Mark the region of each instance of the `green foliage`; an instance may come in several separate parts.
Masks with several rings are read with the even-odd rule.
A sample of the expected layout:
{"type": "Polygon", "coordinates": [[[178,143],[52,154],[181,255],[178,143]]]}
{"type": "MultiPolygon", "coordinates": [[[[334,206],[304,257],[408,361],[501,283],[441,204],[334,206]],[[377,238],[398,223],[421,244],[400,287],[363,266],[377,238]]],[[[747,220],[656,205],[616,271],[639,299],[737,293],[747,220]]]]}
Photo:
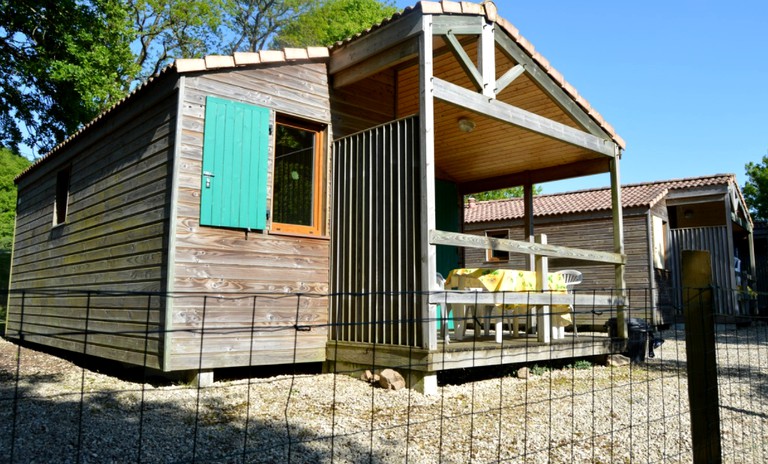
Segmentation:
{"type": "Polygon", "coordinates": [[[539,366],[538,364],[534,364],[530,369],[530,371],[533,375],[540,376],[550,371],[550,368],[546,366],[539,366]]]}
{"type": "Polygon", "coordinates": [[[275,45],[282,47],[329,46],[336,42],[352,36],[393,15],[398,9],[389,2],[384,2],[377,0],[324,0],[313,6],[293,21],[287,24],[280,30],[275,39],[275,45]]]}
{"type": "Polygon", "coordinates": [[[14,182],[14,178],[30,165],[30,160],[18,155],[7,149],[0,147],[0,252],[11,250],[13,239],[17,191],[14,182]]]}
{"type": "Polygon", "coordinates": [[[225,47],[225,52],[230,53],[236,51],[257,51],[263,49],[270,39],[284,27],[294,21],[315,6],[319,0],[226,0],[225,13],[225,25],[228,30],[223,35],[235,37],[225,47]]]}
{"type": "Polygon", "coordinates": [[[763,155],[761,163],[756,163],[750,162],[745,165],[747,180],[742,190],[747,204],[750,209],[750,213],[755,221],[768,221],[768,155],[763,155]]]}
{"type": "Polygon", "coordinates": [[[158,72],[175,58],[191,58],[200,57],[208,53],[214,53],[220,42],[219,30],[228,5],[236,2],[229,0],[187,0],[183,1],[165,0],[126,0],[125,7],[134,21],[132,26],[138,50],[134,61],[141,69],[141,77],[146,78],[158,72]]]}
{"type": "Polygon", "coordinates": [[[129,16],[119,0],[0,0],[0,47],[4,61],[0,76],[0,144],[16,151],[22,143],[38,151],[47,151],[96,115],[107,105],[124,95],[136,71],[130,46],[132,38],[129,16]]]}
{"type": "MultiPolygon", "coordinates": [[[[470,195],[478,201],[499,200],[514,198],[519,198],[524,196],[524,192],[523,187],[519,186],[517,187],[505,188],[491,191],[481,192],[470,195]]],[[[534,186],[533,191],[534,195],[538,195],[542,193],[542,186],[534,186]]],[[[467,201],[469,196],[465,197],[465,202],[467,201]]]]}
{"type": "Polygon", "coordinates": [[[592,367],[592,363],[590,361],[581,359],[583,360],[578,360],[572,365],[573,369],[580,370],[587,370],[591,368],[592,367]]]}

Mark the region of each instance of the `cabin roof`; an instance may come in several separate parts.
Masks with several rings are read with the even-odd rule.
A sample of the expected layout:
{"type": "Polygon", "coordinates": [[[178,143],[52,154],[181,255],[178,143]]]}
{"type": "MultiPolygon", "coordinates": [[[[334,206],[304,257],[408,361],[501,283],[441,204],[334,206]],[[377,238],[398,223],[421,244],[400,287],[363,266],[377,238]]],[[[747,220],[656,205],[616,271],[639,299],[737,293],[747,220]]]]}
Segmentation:
{"type": "Polygon", "coordinates": [[[237,52],[232,55],[210,55],[197,59],[178,59],[138,86],[133,91],[97,116],[36,161],[16,178],[17,182],[44,162],[90,130],[115,110],[138,98],[148,87],[152,87],[160,77],[172,73],[213,72],[231,68],[307,62],[327,61],[332,51],[362,39],[379,29],[406,16],[419,13],[424,14],[467,15],[483,16],[499,25],[593,121],[598,124],[619,147],[625,149],[626,143],[613,128],[549,63],[519,32],[511,23],[497,14],[497,8],[491,0],[480,3],[443,1],[420,1],[376,25],[330,47],[287,48],[282,50],[264,50],[257,52],[237,52]]]}
{"type": "MultiPolygon", "coordinates": [[[[736,184],[735,174],[716,174],[716,175],[632,184],[622,186],[622,208],[644,207],[651,208],[671,191],[716,185],[736,184]]],[[[571,192],[534,196],[534,216],[540,217],[611,210],[611,189],[607,187],[571,192]]],[[[520,219],[524,218],[524,205],[522,197],[513,199],[471,202],[465,206],[465,223],[476,223],[520,219]]]]}

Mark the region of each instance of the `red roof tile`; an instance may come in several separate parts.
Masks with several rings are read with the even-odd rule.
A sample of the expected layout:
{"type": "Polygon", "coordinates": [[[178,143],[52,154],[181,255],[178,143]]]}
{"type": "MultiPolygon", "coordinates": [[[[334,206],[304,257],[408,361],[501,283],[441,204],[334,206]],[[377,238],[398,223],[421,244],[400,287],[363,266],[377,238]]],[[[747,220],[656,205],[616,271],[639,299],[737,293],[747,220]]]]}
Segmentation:
{"type": "MultiPolygon", "coordinates": [[[[603,188],[547,195],[534,196],[534,216],[540,217],[567,214],[591,212],[611,209],[611,189],[603,188]]],[[[736,182],[734,174],[719,174],[711,176],[661,181],[646,183],[626,185],[622,187],[622,208],[643,207],[651,207],[663,198],[669,190],[681,189],[714,185],[727,185],[736,182]]],[[[522,198],[476,202],[472,205],[465,205],[465,223],[489,222],[524,218],[524,207],[522,198]]]]}

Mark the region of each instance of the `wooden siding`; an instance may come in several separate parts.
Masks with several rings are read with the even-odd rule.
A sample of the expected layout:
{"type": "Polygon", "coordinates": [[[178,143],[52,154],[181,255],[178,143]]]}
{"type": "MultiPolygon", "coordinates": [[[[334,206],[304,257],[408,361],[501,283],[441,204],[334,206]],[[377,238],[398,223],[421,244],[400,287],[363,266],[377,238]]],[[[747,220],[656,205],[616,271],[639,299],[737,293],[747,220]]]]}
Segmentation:
{"type": "MultiPolygon", "coordinates": [[[[322,62],[296,65],[284,64],[195,75],[184,77],[182,135],[177,182],[177,204],[173,264],[173,291],[180,292],[173,300],[170,324],[173,330],[168,348],[168,370],[275,364],[323,361],[327,332],[327,298],[311,296],[285,298],[288,293],[326,294],[328,290],[329,242],[326,238],[310,238],[234,229],[199,226],[203,134],[206,96],[213,96],[269,108],[278,114],[287,115],[327,125],[331,123],[326,68],[322,62]],[[221,300],[181,294],[182,293],[220,294],[221,300]],[[310,331],[296,331],[297,323],[312,326],[310,331]]],[[[267,202],[271,205],[273,142],[270,146],[267,182],[267,202]]]]}
{"type": "Polygon", "coordinates": [[[359,132],[395,119],[395,70],[387,70],[362,81],[340,88],[331,89],[331,106],[333,117],[334,138],[339,138],[359,132]]]}
{"type": "Polygon", "coordinates": [[[111,114],[20,181],[11,289],[7,335],[16,339],[22,333],[25,340],[53,347],[156,368],[161,367],[159,331],[162,327],[163,301],[142,293],[164,291],[165,248],[169,210],[169,178],[174,142],[177,100],[173,76],[167,76],[111,114]],[[54,226],[57,172],[71,166],[66,223],[54,226]]]}
{"type": "Polygon", "coordinates": [[[421,296],[417,293],[421,286],[421,242],[418,228],[421,220],[418,150],[419,118],[412,117],[381,126],[362,133],[338,140],[334,143],[335,167],[331,291],[331,322],[335,328],[331,338],[338,341],[411,346],[421,346],[421,296]]]}
{"type": "MultiPolygon", "coordinates": [[[[625,253],[627,257],[626,271],[625,275],[630,305],[630,317],[651,318],[649,272],[649,238],[647,234],[647,217],[644,213],[624,217],[625,253]]],[[[548,244],[599,251],[614,252],[612,219],[607,214],[602,217],[593,214],[579,220],[570,221],[550,218],[547,222],[537,223],[535,227],[535,234],[546,234],[548,244]]],[[[603,293],[615,291],[615,266],[580,261],[566,262],[553,258],[550,262],[550,271],[565,269],[577,269],[583,273],[583,282],[575,289],[580,292],[599,291],[603,293]]],[[[487,261],[485,250],[466,248],[465,253],[465,267],[492,267],[522,269],[528,269],[528,256],[511,253],[509,261],[487,261]]],[[[505,223],[465,224],[466,233],[483,235],[486,230],[509,230],[509,237],[518,240],[524,240],[524,228],[518,221],[514,223],[505,223]]],[[[577,319],[580,325],[602,325],[609,316],[591,315],[581,315],[577,319]]]]}

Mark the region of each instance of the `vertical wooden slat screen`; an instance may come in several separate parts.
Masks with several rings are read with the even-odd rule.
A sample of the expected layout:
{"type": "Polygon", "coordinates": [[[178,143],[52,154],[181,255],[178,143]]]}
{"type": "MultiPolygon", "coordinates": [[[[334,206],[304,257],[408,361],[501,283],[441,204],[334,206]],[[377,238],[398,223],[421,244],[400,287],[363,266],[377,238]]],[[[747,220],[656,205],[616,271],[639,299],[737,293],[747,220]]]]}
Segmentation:
{"type": "Polygon", "coordinates": [[[728,254],[728,236],[726,227],[698,227],[696,228],[684,228],[671,230],[671,248],[673,285],[677,290],[675,294],[675,304],[678,308],[682,307],[681,278],[681,255],[683,250],[706,250],[710,252],[712,267],[712,277],[716,287],[714,291],[715,305],[715,311],[720,314],[735,314],[739,312],[734,299],[734,290],[730,284],[731,262],[731,258],[728,254]]]}
{"type": "Polygon", "coordinates": [[[418,118],[409,117],[334,141],[334,189],[331,254],[331,307],[332,339],[342,341],[411,346],[422,346],[419,332],[422,298],[418,293],[420,289],[420,243],[418,228],[420,221],[418,147],[418,118]]]}

